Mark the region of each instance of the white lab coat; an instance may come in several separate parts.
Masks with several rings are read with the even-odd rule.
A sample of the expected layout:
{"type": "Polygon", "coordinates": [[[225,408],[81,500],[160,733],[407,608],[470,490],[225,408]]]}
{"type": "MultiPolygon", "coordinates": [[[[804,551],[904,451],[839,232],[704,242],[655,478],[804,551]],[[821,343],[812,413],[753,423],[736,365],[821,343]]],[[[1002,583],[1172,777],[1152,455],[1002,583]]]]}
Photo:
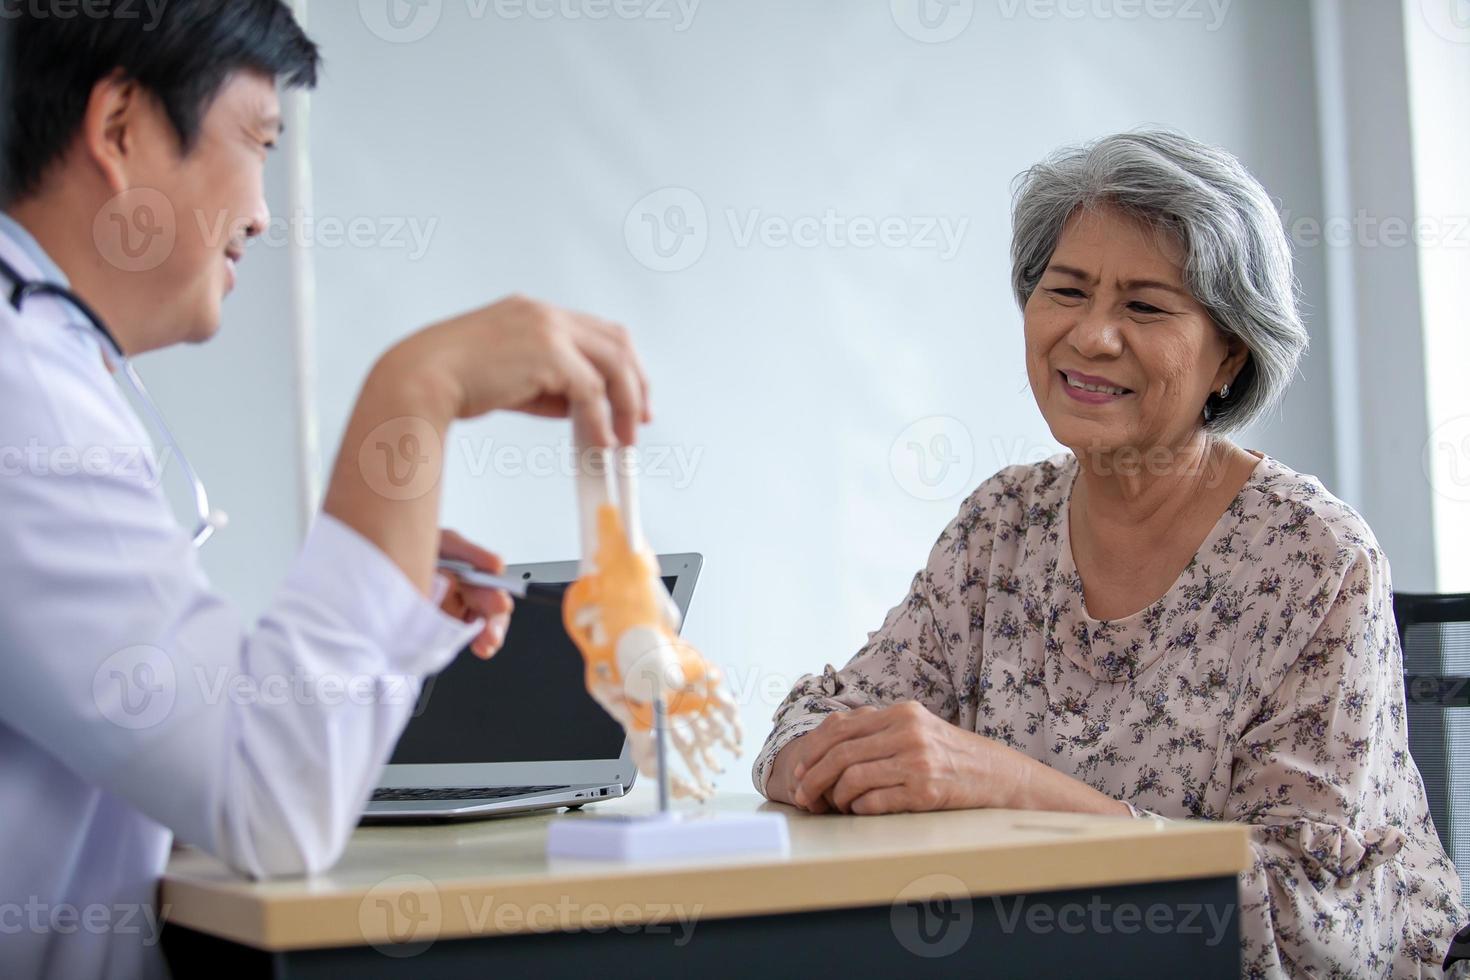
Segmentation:
{"type": "MultiPolygon", "coordinates": [[[[446,616],[370,543],[331,517],[319,517],[282,589],[258,624],[245,625],[227,600],[213,591],[148,462],[146,432],[108,374],[99,340],[71,309],[49,298],[30,298],[20,313],[0,300],[0,976],[75,979],[163,975],[155,897],[173,836],[206,849],[249,876],[297,875],[324,870],[337,859],[416,700],[421,676],[442,668],[480,628],[446,616]]],[[[52,279],[59,274],[20,227],[0,215],[0,253],[26,277],[52,279]]]]}

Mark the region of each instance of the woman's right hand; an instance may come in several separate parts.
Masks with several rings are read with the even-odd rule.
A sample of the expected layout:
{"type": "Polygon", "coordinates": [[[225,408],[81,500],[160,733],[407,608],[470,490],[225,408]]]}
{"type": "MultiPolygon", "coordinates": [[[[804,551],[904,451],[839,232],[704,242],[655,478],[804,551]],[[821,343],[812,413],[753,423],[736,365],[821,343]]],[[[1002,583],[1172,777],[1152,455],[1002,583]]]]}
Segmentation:
{"type": "Polygon", "coordinates": [[[409,337],[385,354],[381,366],[391,371],[396,367],[431,379],[441,390],[453,418],[471,418],[499,410],[511,410],[549,417],[571,417],[589,445],[634,444],[638,425],[650,421],[647,380],[627,330],[612,322],[515,295],[494,304],[429,327],[409,337]]]}

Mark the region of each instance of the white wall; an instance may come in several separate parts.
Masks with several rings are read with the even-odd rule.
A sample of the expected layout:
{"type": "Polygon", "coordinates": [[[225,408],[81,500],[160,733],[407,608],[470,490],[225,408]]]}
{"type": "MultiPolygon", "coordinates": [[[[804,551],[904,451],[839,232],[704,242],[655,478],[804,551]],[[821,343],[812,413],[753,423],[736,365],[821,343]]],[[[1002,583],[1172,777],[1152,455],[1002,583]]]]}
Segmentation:
{"type": "Polygon", "coordinates": [[[1470,409],[1466,397],[1465,371],[1470,362],[1470,332],[1463,286],[1470,281],[1470,181],[1466,180],[1465,161],[1470,158],[1470,113],[1465,112],[1470,89],[1470,19],[1452,17],[1453,4],[1406,3],[1405,29],[1410,68],[1410,97],[1415,171],[1417,232],[1409,243],[1417,252],[1421,288],[1429,431],[1420,473],[1429,479],[1437,557],[1437,591],[1470,591],[1470,443],[1470,409]]]}
{"type": "Polygon", "coordinates": [[[1405,33],[1436,0],[1385,3],[1381,0],[1318,0],[1314,4],[1324,153],[1321,163],[1324,203],[1318,238],[1327,263],[1326,320],[1335,355],[1331,360],[1334,431],[1343,496],[1364,514],[1391,559],[1395,588],[1405,591],[1435,591],[1436,581],[1432,496],[1422,459],[1429,433],[1425,392],[1419,256],[1408,233],[1415,219],[1415,147],[1411,137],[1409,79],[1405,33]]]}
{"type": "MultiPolygon", "coordinates": [[[[707,566],[687,634],[731,673],[754,751],[791,679],[846,659],[896,600],[966,491],[1000,466],[1044,454],[1052,444],[1024,383],[1019,316],[1007,290],[1009,180],[1056,145],[1146,123],[1168,123],[1236,150],[1294,215],[1321,213],[1309,5],[1275,0],[1157,7],[1181,16],[1131,19],[1104,15],[1132,8],[1102,1],[1057,7],[1007,0],[955,6],[974,17],[951,41],[928,44],[905,33],[888,3],[704,0],[681,31],[676,5],[618,7],[674,11],[674,20],[533,18],[522,4],[445,0],[423,6],[410,43],[395,43],[379,2],[314,4],[311,24],[328,57],[324,86],[314,98],[312,151],[317,219],[356,220],[367,247],[317,245],[323,445],[335,446],[360,379],[377,353],[416,326],[517,290],[620,319],[634,329],[654,380],[657,417],[644,442],[683,456],[645,484],[645,515],[655,548],[704,552],[707,566]],[[844,218],[944,219],[965,225],[957,249],[743,245],[737,227],[755,214],[787,223],[831,210],[844,218]],[[676,271],[657,271],[643,215],[662,221],[680,202],[705,251],[675,253],[676,271]],[[941,447],[933,437],[950,437],[949,486],[926,487],[907,443],[941,447]],[[400,218],[431,230],[421,255],[390,240],[400,218]]],[[[577,551],[571,480],[563,475],[527,476],[495,449],[555,446],[566,434],[557,424],[498,418],[461,428],[447,484],[447,521],[518,561],[573,557],[577,551]]],[[[1320,329],[1323,256],[1305,249],[1301,270],[1317,340],[1281,418],[1245,441],[1333,483],[1328,347],[1320,329]]],[[[572,0],[536,11],[612,9],[572,0]]]]}

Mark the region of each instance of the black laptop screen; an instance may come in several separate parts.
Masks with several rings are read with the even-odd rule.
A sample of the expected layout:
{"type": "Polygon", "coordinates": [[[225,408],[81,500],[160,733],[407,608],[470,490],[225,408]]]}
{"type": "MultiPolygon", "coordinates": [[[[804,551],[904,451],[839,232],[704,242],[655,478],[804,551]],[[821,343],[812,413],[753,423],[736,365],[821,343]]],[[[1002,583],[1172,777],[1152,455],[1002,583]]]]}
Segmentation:
{"type": "MultiPolygon", "coordinates": [[[[585,691],[583,658],[563,628],[558,606],[523,601],[518,604],[503,648],[487,663],[465,649],[439,675],[426,680],[414,713],[389,761],[394,764],[461,764],[617,759],[624,741],[622,730],[585,691]]],[[[676,579],[668,576],[663,581],[672,592],[676,579]]]]}

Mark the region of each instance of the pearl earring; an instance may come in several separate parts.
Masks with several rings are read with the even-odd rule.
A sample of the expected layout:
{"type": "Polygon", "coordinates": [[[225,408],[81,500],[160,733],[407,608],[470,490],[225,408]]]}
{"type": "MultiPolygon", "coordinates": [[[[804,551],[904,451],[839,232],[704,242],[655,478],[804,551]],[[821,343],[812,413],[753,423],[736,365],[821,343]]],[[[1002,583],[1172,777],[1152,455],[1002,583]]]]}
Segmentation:
{"type": "Polygon", "coordinates": [[[1220,388],[1219,396],[1222,400],[1228,397],[1230,389],[1230,385],[1227,383],[1220,388]]]}

